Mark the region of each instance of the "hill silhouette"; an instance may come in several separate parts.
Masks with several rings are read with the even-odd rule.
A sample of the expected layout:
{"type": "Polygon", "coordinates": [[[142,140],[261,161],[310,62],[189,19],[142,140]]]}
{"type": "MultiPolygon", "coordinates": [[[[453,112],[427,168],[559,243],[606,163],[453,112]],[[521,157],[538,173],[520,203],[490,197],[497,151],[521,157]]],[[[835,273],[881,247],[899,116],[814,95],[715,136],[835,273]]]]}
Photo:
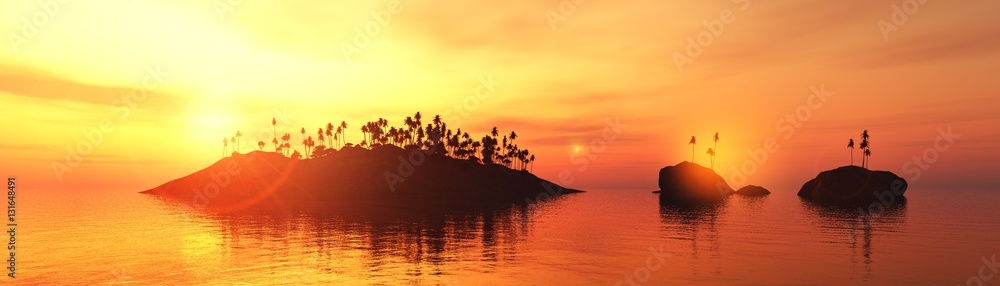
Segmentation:
{"type": "Polygon", "coordinates": [[[454,158],[424,150],[407,150],[391,145],[380,145],[370,149],[354,146],[348,146],[338,150],[327,150],[325,156],[309,159],[292,159],[278,153],[258,151],[242,154],[235,153],[202,170],[142,192],[190,202],[200,206],[241,209],[264,204],[278,204],[292,206],[296,204],[334,202],[404,202],[414,204],[467,204],[471,203],[527,201],[582,191],[564,188],[523,170],[514,170],[497,164],[481,164],[472,160],[454,158]]]}

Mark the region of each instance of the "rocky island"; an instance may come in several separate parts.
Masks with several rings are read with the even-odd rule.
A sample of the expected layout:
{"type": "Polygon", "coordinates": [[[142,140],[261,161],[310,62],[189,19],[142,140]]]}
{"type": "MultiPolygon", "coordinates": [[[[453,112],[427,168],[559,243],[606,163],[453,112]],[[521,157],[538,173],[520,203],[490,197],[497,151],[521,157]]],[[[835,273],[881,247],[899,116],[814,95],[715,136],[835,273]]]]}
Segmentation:
{"type": "Polygon", "coordinates": [[[748,185],[742,188],[741,188],[734,193],[738,195],[749,196],[765,196],[771,194],[770,191],[760,186],[752,185],[748,185]]]}
{"type": "Polygon", "coordinates": [[[658,184],[660,188],[660,203],[698,203],[715,202],[720,201],[735,191],[724,181],[726,180],[710,169],[691,162],[684,161],[673,166],[669,166],[662,168],[659,172],[658,184]]]}
{"type": "Polygon", "coordinates": [[[907,189],[907,182],[902,178],[888,171],[875,171],[857,166],[845,166],[821,172],[814,178],[804,184],[797,195],[805,200],[821,204],[844,205],[860,205],[883,201],[887,202],[900,200],[907,189]]]}

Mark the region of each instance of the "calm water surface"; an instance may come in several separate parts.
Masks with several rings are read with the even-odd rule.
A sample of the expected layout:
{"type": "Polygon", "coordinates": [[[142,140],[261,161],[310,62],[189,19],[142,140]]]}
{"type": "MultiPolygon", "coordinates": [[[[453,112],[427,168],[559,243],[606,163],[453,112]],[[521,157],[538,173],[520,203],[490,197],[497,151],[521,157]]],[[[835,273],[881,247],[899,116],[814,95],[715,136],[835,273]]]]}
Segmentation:
{"type": "MultiPolygon", "coordinates": [[[[734,197],[720,206],[699,208],[660,207],[656,196],[647,190],[594,190],[543,203],[448,211],[418,211],[394,208],[299,213],[217,214],[130,191],[23,191],[19,192],[18,275],[15,285],[54,284],[174,284],[392,284],[471,285],[520,284],[611,285],[626,281],[649,285],[682,284],[781,284],[964,285],[1000,248],[1000,192],[959,190],[909,190],[906,203],[897,203],[867,219],[855,210],[821,208],[802,203],[791,190],[779,190],[763,200],[734,197]]],[[[985,284],[1000,285],[1000,274],[985,284]]]]}

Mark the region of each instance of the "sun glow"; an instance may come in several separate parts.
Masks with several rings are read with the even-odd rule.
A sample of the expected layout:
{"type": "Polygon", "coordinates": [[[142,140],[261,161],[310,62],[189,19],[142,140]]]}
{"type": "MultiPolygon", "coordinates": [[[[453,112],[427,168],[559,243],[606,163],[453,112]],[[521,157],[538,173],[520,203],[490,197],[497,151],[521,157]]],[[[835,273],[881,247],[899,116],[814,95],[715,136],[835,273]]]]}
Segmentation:
{"type": "Polygon", "coordinates": [[[234,131],[239,124],[240,119],[234,112],[225,107],[225,105],[208,103],[191,109],[187,116],[190,135],[192,139],[202,145],[217,145],[222,138],[221,136],[228,138],[235,136],[234,131]]]}

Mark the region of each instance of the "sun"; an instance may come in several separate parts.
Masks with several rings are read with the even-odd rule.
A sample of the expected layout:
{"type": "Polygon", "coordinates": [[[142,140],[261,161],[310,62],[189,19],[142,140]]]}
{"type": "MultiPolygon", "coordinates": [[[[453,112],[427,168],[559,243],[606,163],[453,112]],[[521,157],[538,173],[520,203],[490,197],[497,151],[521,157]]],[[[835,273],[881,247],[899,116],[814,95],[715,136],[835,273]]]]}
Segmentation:
{"type": "Polygon", "coordinates": [[[238,130],[240,119],[236,114],[222,104],[215,102],[209,101],[192,107],[186,116],[187,124],[186,128],[189,130],[189,136],[200,145],[215,144],[221,144],[220,141],[224,138],[232,138],[238,130]]]}

